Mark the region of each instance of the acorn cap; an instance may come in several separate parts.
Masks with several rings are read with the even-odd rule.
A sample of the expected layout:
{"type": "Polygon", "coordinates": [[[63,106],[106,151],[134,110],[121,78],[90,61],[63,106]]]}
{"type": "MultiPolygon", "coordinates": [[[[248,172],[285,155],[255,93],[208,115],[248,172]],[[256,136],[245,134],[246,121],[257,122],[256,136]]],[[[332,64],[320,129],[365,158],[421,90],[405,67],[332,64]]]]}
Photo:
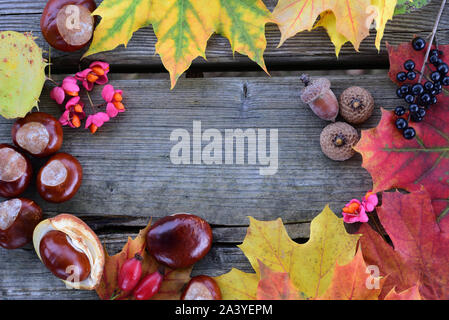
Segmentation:
{"type": "Polygon", "coordinates": [[[320,142],[323,153],[328,157],[333,160],[338,161],[344,161],[349,159],[354,156],[356,152],[353,148],[359,140],[359,136],[356,129],[350,125],[346,123],[342,122],[337,122],[327,126],[322,132],[320,138],[320,142]]]}
{"type": "Polygon", "coordinates": [[[343,118],[349,123],[354,124],[360,124],[364,122],[370,118],[374,110],[374,100],[371,94],[365,89],[357,86],[353,86],[345,90],[341,95],[339,99],[340,109],[340,113],[343,118]]]}
{"type": "Polygon", "coordinates": [[[302,89],[301,94],[301,98],[304,103],[308,104],[313,101],[320,97],[322,93],[330,89],[331,84],[329,80],[325,78],[319,78],[311,81],[307,81],[307,79],[305,83],[307,85],[302,89]]]}

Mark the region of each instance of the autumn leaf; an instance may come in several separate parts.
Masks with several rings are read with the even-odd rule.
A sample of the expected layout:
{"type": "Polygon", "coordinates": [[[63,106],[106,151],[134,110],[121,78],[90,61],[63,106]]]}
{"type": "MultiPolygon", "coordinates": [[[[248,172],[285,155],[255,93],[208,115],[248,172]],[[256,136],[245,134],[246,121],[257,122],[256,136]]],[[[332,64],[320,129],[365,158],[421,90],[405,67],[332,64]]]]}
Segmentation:
{"type": "Polygon", "coordinates": [[[396,0],[350,0],[346,1],[326,0],[280,0],[274,10],[273,15],[279,26],[281,33],[280,47],[287,39],[292,37],[299,32],[310,30],[314,27],[322,27],[326,29],[331,40],[336,47],[336,54],[338,55],[343,44],[348,41],[352,43],[355,49],[358,51],[361,43],[369,34],[369,30],[372,23],[375,19],[377,31],[376,46],[380,49],[380,44],[387,21],[393,17],[394,9],[396,5],[396,0]],[[320,18],[316,24],[317,17],[321,17],[320,18]]]}
{"type": "MultiPolygon", "coordinates": [[[[445,88],[443,93],[438,96],[438,103],[432,106],[427,112],[425,121],[412,124],[417,133],[417,138],[413,140],[405,140],[394,124],[396,117],[393,112],[383,110],[381,122],[376,128],[362,132],[362,137],[359,143],[355,148],[363,156],[363,167],[369,171],[373,179],[375,192],[396,188],[405,189],[409,191],[420,190],[422,185],[430,194],[435,212],[441,227],[444,231],[449,231],[449,219],[443,219],[449,211],[449,128],[446,124],[449,120],[449,97],[445,88]]],[[[396,47],[388,46],[390,58],[390,78],[397,84],[396,74],[403,70],[403,62],[411,58],[415,62],[416,69],[420,70],[423,64],[425,52],[413,50],[410,42],[396,47]]],[[[439,47],[444,53],[443,57],[445,62],[449,63],[449,45],[439,47]]],[[[413,83],[409,81],[405,83],[413,83]]]]}
{"type": "Polygon", "coordinates": [[[218,17],[218,4],[208,0],[152,0],[151,13],[151,20],[156,35],[158,39],[156,46],[156,52],[160,55],[165,68],[170,72],[172,89],[178,79],[190,66],[193,60],[199,56],[206,58],[205,53],[207,42],[214,30],[214,22],[218,17]]]}
{"type": "Polygon", "coordinates": [[[349,263],[354,257],[359,236],[347,234],[343,221],[334,214],[327,206],[311,223],[311,233],[310,240],[304,244],[298,244],[290,239],[281,220],[262,222],[250,217],[250,224],[243,244],[239,246],[249,260],[257,275],[252,275],[232,270],[231,273],[217,278],[220,286],[233,289],[226,289],[228,299],[233,299],[236,293],[239,298],[243,296],[241,290],[251,289],[245,292],[248,296],[255,296],[257,292],[254,288],[254,279],[261,279],[260,262],[273,272],[288,274],[293,284],[305,297],[313,299],[324,293],[331,281],[336,262],[343,264],[349,263]],[[247,278],[251,279],[247,284],[247,278]]]}
{"type": "Polygon", "coordinates": [[[400,273],[404,272],[403,265],[408,266],[408,270],[414,272],[418,279],[413,279],[413,284],[400,282],[395,285],[409,288],[417,284],[420,285],[420,293],[424,299],[449,299],[449,237],[439,227],[437,223],[429,194],[423,189],[409,194],[404,194],[397,192],[384,193],[382,206],[377,209],[380,221],[392,241],[394,249],[390,250],[385,249],[389,244],[385,242],[376,244],[380,250],[373,251],[369,247],[371,239],[365,239],[366,228],[360,231],[364,233],[361,239],[363,254],[367,262],[377,265],[382,273],[400,280],[400,273]],[[389,262],[393,259],[399,262],[396,267],[389,262]]]}
{"type": "Polygon", "coordinates": [[[172,89],[179,78],[190,66],[193,60],[199,57],[206,59],[206,49],[207,43],[212,34],[216,32],[229,39],[233,52],[244,54],[260,65],[263,70],[267,72],[263,56],[266,47],[265,26],[268,22],[273,22],[271,14],[261,0],[126,0],[104,0],[94,14],[102,17],[101,22],[95,31],[93,41],[89,50],[85,56],[104,51],[112,50],[121,44],[127,44],[134,32],[141,28],[151,24],[158,39],[156,46],[156,53],[160,55],[164,67],[169,71],[172,89]]]}
{"type": "Polygon", "coordinates": [[[279,272],[275,272],[271,270],[261,262],[259,264],[260,276],[260,280],[258,285],[257,294],[257,300],[297,300],[301,299],[301,295],[299,294],[298,290],[291,281],[288,273],[279,272]]]}
{"type": "Polygon", "coordinates": [[[103,0],[99,7],[92,13],[102,17],[101,21],[95,30],[93,39],[89,49],[84,56],[85,57],[100,52],[112,50],[123,43],[126,46],[135,31],[145,26],[149,25],[150,5],[150,0],[103,0]]]}
{"type": "Polygon", "coordinates": [[[234,268],[231,271],[223,275],[216,277],[215,279],[221,290],[223,300],[257,300],[257,290],[258,286],[259,278],[255,273],[246,273],[234,268]]]}
{"type": "Polygon", "coordinates": [[[345,265],[340,265],[337,263],[331,284],[324,294],[317,299],[321,300],[378,300],[385,279],[372,275],[370,279],[370,273],[363,258],[362,251],[358,250],[357,254],[351,262],[345,265]]]}
{"type": "Polygon", "coordinates": [[[414,286],[402,292],[398,293],[394,287],[386,296],[384,300],[422,300],[421,296],[419,292],[419,286],[414,286]]]}
{"type": "MultiPolygon", "coordinates": [[[[140,254],[143,258],[142,267],[142,278],[158,270],[161,266],[155,261],[153,257],[146,252],[146,242],[145,238],[151,224],[151,221],[148,226],[140,232],[135,239],[128,238],[128,241],[121,252],[113,256],[109,256],[106,250],[106,255],[105,264],[102,281],[96,291],[100,299],[104,300],[117,299],[132,299],[129,293],[120,292],[118,286],[118,275],[123,264],[129,259],[133,258],[136,254],[140,254]]],[[[181,296],[181,292],[183,287],[190,279],[192,267],[186,269],[174,270],[163,268],[165,270],[164,279],[162,283],[160,291],[151,299],[155,300],[179,300],[181,296]]]]}

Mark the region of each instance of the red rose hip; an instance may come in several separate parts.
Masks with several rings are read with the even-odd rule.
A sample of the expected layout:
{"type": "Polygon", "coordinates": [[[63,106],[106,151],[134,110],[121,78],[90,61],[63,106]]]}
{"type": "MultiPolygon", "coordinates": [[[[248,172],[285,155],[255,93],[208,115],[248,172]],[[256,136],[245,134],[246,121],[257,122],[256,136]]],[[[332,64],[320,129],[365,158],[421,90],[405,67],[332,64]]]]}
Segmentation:
{"type": "Polygon", "coordinates": [[[57,119],[50,115],[42,112],[29,113],[25,118],[17,120],[12,129],[12,138],[15,145],[33,156],[41,158],[54,154],[61,148],[63,141],[63,130],[61,125],[57,119]]]}
{"type": "Polygon", "coordinates": [[[41,27],[42,33],[48,43],[53,47],[59,50],[67,52],[71,52],[79,50],[86,46],[92,38],[95,24],[95,18],[91,15],[96,8],[96,4],[94,0],[49,0],[43,12],[41,19],[41,27]]]}
{"type": "Polygon", "coordinates": [[[32,175],[32,168],[31,163],[27,157],[15,147],[5,144],[0,144],[0,196],[6,198],[11,198],[16,197],[23,193],[26,190],[30,183],[32,175]]]}
{"type": "Polygon", "coordinates": [[[43,199],[49,202],[56,203],[61,203],[70,200],[77,192],[81,185],[83,173],[81,165],[77,159],[66,153],[58,153],[49,159],[47,163],[40,170],[37,177],[37,190],[43,199]]]}
{"type": "Polygon", "coordinates": [[[20,248],[29,243],[32,239],[34,229],[42,219],[42,211],[40,207],[31,200],[21,198],[17,199],[13,199],[0,203],[0,246],[7,249],[15,249],[20,248]]]}
{"type": "Polygon", "coordinates": [[[147,247],[150,253],[159,263],[174,269],[187,268],[203,258],[209,251],[212,245],[212,231],[210,225],[204,220],[197,216],[189,214],[178,214],[159,219],[150,229],[146,237],[147,247]]]}

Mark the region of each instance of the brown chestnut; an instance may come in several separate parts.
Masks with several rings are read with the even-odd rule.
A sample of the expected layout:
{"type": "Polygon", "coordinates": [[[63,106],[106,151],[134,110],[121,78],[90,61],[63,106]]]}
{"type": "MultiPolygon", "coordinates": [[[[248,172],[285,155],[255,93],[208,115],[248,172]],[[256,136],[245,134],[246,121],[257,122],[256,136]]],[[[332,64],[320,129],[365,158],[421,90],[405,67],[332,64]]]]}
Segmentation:
{"type": "Polygon", "coordinates": [[[63,130],[61,125],[57,119],[50,115],[42,112],[29,113],[25,118],[17,120],[13,126],[12,131],[12,137],[15,145],[33,156],[41,158],[54,154],[61,148],[63,141],[63,130]]]}
{"type": "Polygon", "coordinates": [[[96,8],[96,4],[94,0],[49,0],[43,12],[41,19],[41,27],[42,33],[48,43],[53,47],[59,50],[67,52],[71,52],[79,50],[86,46],[92,38],[95,24],[95,19],[92,15],[96,8]]]}
{"type": "Polygon", "coordinates": [[[75,248],[70,239],[64,232],[53,230],[46,233],[41,239],[39,248],[41,257],[44,264],[54,275],[63,280],[67,280],[72,274],[74,269],[79,277],[79,281],[83,281],[89,277],[91,269],[91,266],[88,258],[85,253],[79,249],[75,248]]]}
{"type": "Polygon", "coordinates": [[[16,148],[10,145],[4,144],[0,144],[0,196],[6,198],[11,198],[16,197],[23,193],[26,190],[30,183],[32,175],[32,168],[30,160],[21,152],[16,148]]]}
{"type": "Polygon", "coordinates": [[[42,219],[42,210],[37,204],[30,200],[22,198],[13,199],[0,203],[0,246],[7,249],[15,249],[20,248],[29,243],[32,239],[34,229],[42,219]]]}
{"type": "Polygon", "coordinates": [[[61,214],[57,216],[43,221],[36,226],[33,235],[33,240],[34,248],[39,258],[50,271],[64,282],[67,287],[77,289],[92,290],[98,287],[102,278],[105,262],[105,255],[103,247],[98,237],[87,224],[75,216],[67,214],[61,214]]]}
{"type": "Polygon", "coordinates": [[[212,231],[210,225],[204,220],[197,216],[189,214],[177,214],[160,219],[150,229],[146,237],[147,247],[150,253],[158,262],[173,269],[185,268],[194,264],[205,256],[210,250],[212,243],[212,231]]]}
{"type": "Polygon", "coordinates": [[[185,288],[181,296],[181,300],[222,300],[222,296],[221,291],[218,285],[214,279],[208,276],[203,275],[192,278],[185,288]]]}
{"type": "Polygon", "coordinates": [[[49,159],[48,161],[40,170],[37,177],[37,190],[43,199],[49,202],[56,203],[61,203],[70,200],[78,191],[81,185],[83,175],[83,171],[81,165],[77,159],[66,153],[58,153],[49,159]]]}

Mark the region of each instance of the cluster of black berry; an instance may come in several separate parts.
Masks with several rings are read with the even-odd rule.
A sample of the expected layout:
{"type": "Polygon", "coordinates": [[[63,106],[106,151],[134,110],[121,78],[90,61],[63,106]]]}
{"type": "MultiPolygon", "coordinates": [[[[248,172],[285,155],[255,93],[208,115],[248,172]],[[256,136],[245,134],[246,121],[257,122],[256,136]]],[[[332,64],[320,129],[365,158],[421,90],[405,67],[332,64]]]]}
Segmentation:
{"type": "MultiPolygon", "coordinates": [[[[403,132],[404,138],[411,140],[416,136],[416,132],[414,128],[410,127],[410,121],[415,122],[422,122],[426,114],[426,110],[438,102],[437,96],[442,92],[444,86],[449,86],[449,66],[442,61],[441,57],[444,53],[436,49],[430,50],[429,60],[427,66],[431,71],[429,78],[425,77],[426,81],[424,84],[419,83],[411,84],[404,84],[397,89],[397,96],[402,99],[407,103],[408,107],[398,106],[395,110],[395,114],[399,117],[396,121],[396,127],[403,132]]],[[[415,70],[415,62],[412,60],[407,60],[404,64],[405,72],[399,72],[396,77],[399,82],[403,82],[407,80],[411,81],[415,80],[419,71],[415,70]]],[[[426,41],[422,38],[418,37],[413,40],[412,45],[415,51],[422,51],[426,46],[426,41]]]]}

